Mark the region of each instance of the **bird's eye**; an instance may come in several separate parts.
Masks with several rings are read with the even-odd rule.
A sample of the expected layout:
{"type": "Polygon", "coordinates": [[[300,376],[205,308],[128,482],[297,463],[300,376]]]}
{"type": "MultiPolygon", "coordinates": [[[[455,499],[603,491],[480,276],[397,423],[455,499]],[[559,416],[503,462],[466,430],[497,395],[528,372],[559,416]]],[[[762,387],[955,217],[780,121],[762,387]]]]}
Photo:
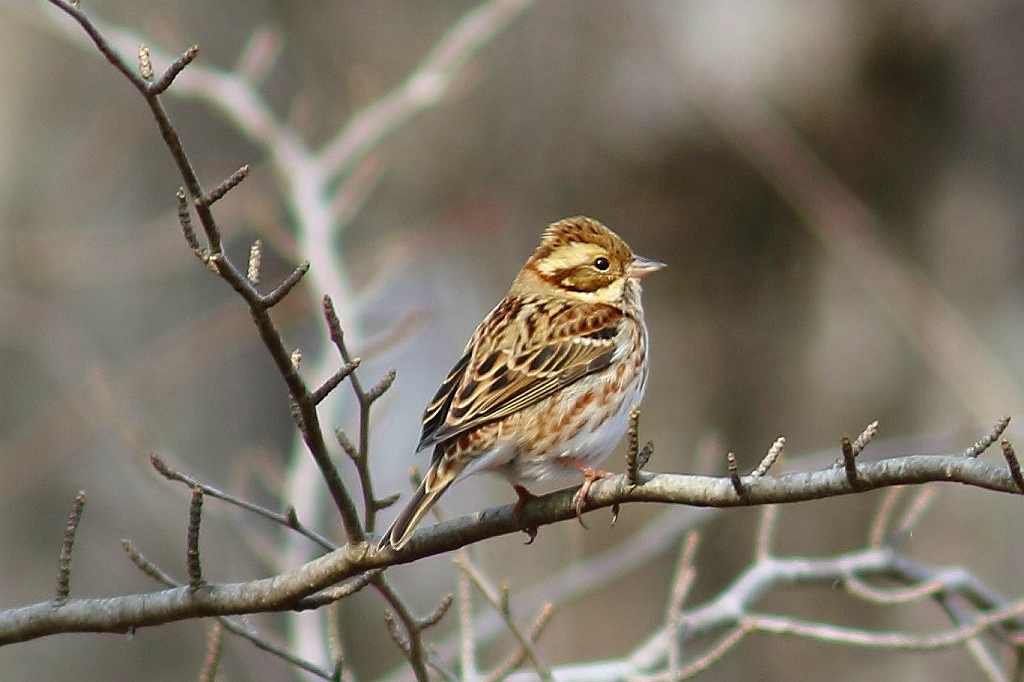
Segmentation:
{"type": "Polygon", "coordinates": [[[602,271],[606,271],[610,266],[609,260],[604,257],[599,257],[594,260],[593,264],[595,268],[602,271]]]}

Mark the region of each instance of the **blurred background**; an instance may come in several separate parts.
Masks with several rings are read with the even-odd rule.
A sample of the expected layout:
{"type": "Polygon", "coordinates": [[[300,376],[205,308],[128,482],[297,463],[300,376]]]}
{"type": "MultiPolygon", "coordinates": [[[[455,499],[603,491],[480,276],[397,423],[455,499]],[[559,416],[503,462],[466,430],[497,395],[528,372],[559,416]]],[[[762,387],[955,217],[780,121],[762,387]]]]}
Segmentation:
{"type": "MultiPolygon", "coordinates": [[[[481,318],[499,300],[549,222],[578,213],[599,218],[645,255],[670,264],[644,286],[654,365],[643,412],[642,437],[656,442],[651,470],[723,474],[728,450],[751,469],[778,435],[787,436],[785,468],[833,460],[839,438],[879,418],[882,434],[864,456],[963,451],[1005,413],[1024,420],[1022,289],[1024,285],[1024,5],[1006,0],[912,2],[695,0],[634,3],[532,3],[472,56],[441,103],[409,120],[372,150],[364,166],[375,182],[351,219],[331,239],[352,299],[335,301],[356,327],[349,331],[367,383],[395,366],[399,380],[375,412],[373,464],[378,492],[409,491],[408,468],[428,460],[413,453],[421,411],[481,318]]],[[[119,549],[122,536],[181,579],[188,490],[161,480],[147,465],[151,451],[218,487],[279,507],[294,434],[285,393],[239,299],[187,251],[176,222],[174,193],[181,182],[141,97],[97,52],[66,37],[69,20],[43,0],[0,6],[5,33],[0,53],[0,513],[0,609],[51,598],[61,534],[76,491],[89,496],[75,549],[72,596],[103,596],[156,589],[119,549]]],[[[473,3],[93,1],[86,10],[174,54],[197,42],[203,65],[229,69],[255,37],[279,53],[261,88],[271,108],[316,150],[353,116],[401,83],[473,3]]],[[[253,166],[248,180],[215,207],[230,255],[242,262],[253,238],[265,241],[264,282],[272,285],[308,254],[297,253],[296,218],[263,148],[206,101],[170,97],[165,101],[202,180],[210,188],[244,162],[253,166]]],[[[122,636],[64,635],[0,649],[4,679],[190,679],[202,666],[204,634],[200,623],[183,623],[122,636]]],[[[660,625],[683,530],[640,567],[586,597],[562,602],[540,645],[552,664],[624,656],[660,625]]],[[[964,566],[1008,597],[1020,597],[1019,499],[946,485],[902,549],[924,562],[964,566]]],[[[837,679],[970,679],[979,675],[963,649],[928,654],[867,651],[760,635],[748,638],[705,679],[793,679],[828,655],[837,679]]],[[[514,536],[476,547],[480,566],[515,597],[583,559],[604,555],[679,510],[630,506],[613,529],[598,511],[585,531],[573,523],[544,528],[533,547],[514,536]]],[[[863,546],[878,493],[782,508],[777,551],[784,555],[825,555],[863,546]]],[[[271,574],[281,533],[270,525],[209,500],[202,544],[209,580],[236,581],[271,574]]],[[[948,626],[936,608],[865,608],[822,586],[772,594],[759,609],[878,629],[934,630],[948,626]]],[[[757,510],[728,510],[704,519],[692,604],[711,597],[749,563],[757,510]]],[[[383,626],[383,600],[367,592],[341,605],[351,664],[362,680],[385,675],[399,660],[383,626]]],[[[315,357],[324,346],[317,291],[306,284],[275,312],[289,343],[315,357]]],[[[423,614],[456,587],[450,556],[388,572],[423,614]]],[[[292,670],[242,641],[226,641],[223,679],[293,679],[292,670]]],[[[451,516],[515,500],[505,483],[482,476],[452,489],[442,507],[451,516]]],[[[499,661],[512,645],[506,636],[482,649],[483,662],[499,661]]],[[[282,618],[260,617],[250,622],[279,635],[282,618]]],[[[451,613],[433,634],[439,643],[456,627],[451,613]]],[[[336,410],[343,429],[349,392],[342,386],[336,410]]]]}

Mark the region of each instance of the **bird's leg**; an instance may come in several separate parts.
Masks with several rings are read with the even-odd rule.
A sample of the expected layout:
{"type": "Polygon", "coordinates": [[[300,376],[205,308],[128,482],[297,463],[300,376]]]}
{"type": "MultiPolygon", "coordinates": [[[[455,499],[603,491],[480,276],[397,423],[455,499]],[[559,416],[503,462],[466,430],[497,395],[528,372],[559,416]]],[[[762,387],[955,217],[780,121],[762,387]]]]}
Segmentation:
{"type": "Polygon", "coordinates": [[[583,483],[578,491],[573,497],[573,501],[579,523],[585,528],[588,528],[582,519],[582,514],[585,508],[590,489],[594,481],[599,480],[611,475],[612,472],[605,470],[592,467],[575,458],[568,457],[563,460],[578,470],[583,476],[583,483]]]}
{"type": "Polygon", "coordinates": [[[524,544],[532,544],[538,532],[538,528],[535,526],[528,527],[523,523],[522,516],[522,509],[525,504],[536,497],[536,496],[529,492],[524,486],[516,484],[513,487],[518,497],[512,512],[515,519],[529,537],[528,541],[524,544]]]}

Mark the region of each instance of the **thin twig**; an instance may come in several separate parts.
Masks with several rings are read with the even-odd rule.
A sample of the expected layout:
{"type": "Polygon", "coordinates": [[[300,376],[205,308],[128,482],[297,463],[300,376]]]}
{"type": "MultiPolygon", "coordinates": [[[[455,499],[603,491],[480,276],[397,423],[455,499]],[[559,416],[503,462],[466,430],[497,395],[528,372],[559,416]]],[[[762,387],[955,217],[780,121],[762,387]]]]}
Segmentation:
{"type": "Polygon", "coordinates": [[[326,606],[327,632],[327,641],[329,649],[330,658],[334,665],[335,676],[340,679],[345,667],[344,643],[342,634],[341,613],[340,605],[335,602],[326,606]]]}
{"type": "Polygon", "coordinates": [[[687,534],[682,546],[677,564],[666,615],[666,619],[673,619],[677,617],[682,607],[696,577],[695,561],[696,551],[700,537],[698,531],[692,531],[687,534]]]}
{"type": "Polygon", "coordinates": [[[473,609],[471,584],[468,575],[463,571],[459,571],[457,579],[457,592],[460,638],[459,658],[461,666],[461,673],[464,679],[475,680],[479,679],[479,674],[476,663],[476,645],[473,627],[473,609]]]}
{"type": "Polygon", "coordinates": [[[283,300],[302,279],[310,269],[310,261],[302,261],[274,290],[260,298],[260,305],[268,309],[273,307],[283,300]]]}
{"type": "Polygon", "coordinates": [[[314,403],[318,404],[324,400],[327,396],[359,366],[361,358],[355,358],[349,363],[347,363],[337,370],[322,384],[317,389],[311,393],[311,398],[314,403]]]}
{"type": "Polygon", "coordinates": [[[432,613],[417,620],[420,629],[425,629],[434,626],[444,617],[454,602],[454,594],[447,594],[441,601],[432,613]]]}
{"type": "Polygon", "coordinates": [[[186,563],[190,589],[195,590],[201,587],[205,582],[202,576],[202,568],[199,549],[199,535],[202,517],[203,492],[201,486],[194,486],[192,493],[189,508],[189,516],[187,532],[186,557],[186,563]]]}
{"type": "Polygon", "coordinates": [[[207,207],[212,205],[222,198],[230,191],[240,184],[248,175],[250,168],[249,164],[245,164],[240,167],[224,180],[207,193],[195,198],[195,202],[197,206],[207,207]]]}
{"type": "Polygon", "coordinates": [[[219,619],[215,619],[209,622],[207,637],[207,646],[203,666],[199,678],[199,682],[214,682],[217,676],[222,648],[223,638],[223,622],[219,619]]]}
{"type": "Polygon", "coordinates": [[[1001,437],[1012,419],[1008,416],[1003,416],[994,426],[991,432],[975,443],[964,452],[964,456],[973,458],[979,456],[1001,437]]]}
{"type": "MultiPolygon", "coordinates": [[[[519,648],[480,682],[500,682],[513,672],[522,666],[528,655],[528,650],[520,646],[519,648]]],[[[555,608],[552,603],[546,603],[531,626],[527,633],[528,639],[533,642],[537,641],[554,614],[555,608]]]]}
{"type": "Polygon", "coordinates": [[[379,575],[371,582],[394,610],[385,614],[385,622],[393,638],[405,655],[418,682],[429,682],[426,651],[422,639],[422,627],[420,621],[411,613],[406,605],[394,591],[383,575],[379,575]],[[405,632],[399,631],[396,617],[402,622],[405,632]]]}
{"type": "Polygon", "coordinates": [[[175,79],[198,55],[199,49],[198,45],[194,45],[187,50],[171,63],[159,79],[148,87],[148,93],[153,96],[161,94],[168,89],[175,79]]]}
{"type": "Polygon", "coordinates": [[[937,493],[937,489],[928,487],[917,490],[915,496],[894,529],[894,535],[902,535],[909,532],[914,528],[934,499],[937,493]]]}
{"type": "Polygon", "coordinates": [[[679,671],[677,679],[682,680],[689,679],[706,670],[719,661],[740,642],[750,629],[742,626],[734,629],[721,639],[714,645],[684,668],[679,671]]]}
{"type": "Polygon", "coordinates": [[[904,650],[932,650],[943,649],[958,645],[997,625],[1024,613],[1024,600],[1019,600],[1006,607],[978,615],[972,624],[950,630],[918,635],[901,632],[874,632],[870,630],[818,623],[790,617],[780,617],[750,612],[741,619],[744,624],[754,630],[776,634],[792,635],[830,642],[881,649],[904,650]]]}
{"type": "Polygon", "coordinates": [[[189,247],[197,256],[201,254],[201,248],[196,236],[194,228],[191,222],[191,216],[188,205],[186,192],[184,188],[180,188],[176,193],[176,197],[178,205],[178,220],[187,244],[189,247]]]}
{"type": "Polygon", "coordinates": [[[732,451],[727,454],[727,467],[730,481],[735,492],[738,496],[743,496],[745,491],[741,478],[738,472],[738,465],[736,457],[732,451]]]}
{"type": "Polygon", "coordinates": [[[760,561],[768,558],[771,554],[771,548],[777,526],[779,509],[778,505],[764,505],[761,509],[755,542],[754,556],[756,561],[760,561]]]}
{"type": "Polygon", "coordinates": [[[885,542],[888,529],[898,500],[905,489],[903,486],[896,486],[887,490],[874,517],[868,537],[868,547],[879,548],[885,542]]]}
{"type": "Polygon", "coordinates": [[[634,487],[638,481],[639,468],[637,459],[639,452],[639,423],[640,411],[638,406],[633,406],[629,412],[627,436],[626,470],[627,483],[634,487]]]}
{"type": "Polygon", "coordinates": [[[82,515],[86,498],[85,491],[78,491],[75,497],[72,508],[65,526],[59,560],[56,594],[53,603],[54,608],[59,608],[65,604],[70,593],[71,557],[77,531],[82,515]]]}
{"type": "Polygon", "coordinates": [[[219,621],[227,631],[248,641],[259,649],[272,655],[302,670],[325,680],[334,681],[338,680],[339,671],[336,669],[328,670],[292,653],[282,646],[272,642],[266,637],[260,634],[247,625],[234,619],[226,617],[218,617],[219,621]]]}
{"type": "Polygon", "coordinates": [[[772,467],[781,455],[783,451],[786,441],[785,437],[781,436],[775,440],[762,460],[750,475],[753,478],[759,478],[768,474],[772,467]]]}
{"type": "Polygon", "coordinates": [[[356,593],[374,581],[383,569],[373,569],[347,582],[327,588],[316,594],[306,597],[295,602],[294,609],[298,611],[316,609],[326,605],[332,604],[356,593]]]}
{"type": "MultiPolygon", "coordinates": [[[[396,377],[395,369],[390,369],[378,384],[365,391],[357,373],[353,371],[350,375],[349,382],[359,405],[359,441],[356,447],[346,438],[343,442],[339,435],[339,441],[356,466],[364,503],[364,523],[367,532],[372,532],[375,527],[377,512],[394,503],[394,495],[382,500],[377,498],[374,491],[369,461],[370,414],[372,405],[390,388],[396,377]]],[[[350,353],[344,339],[344,334],[331,297],[326,295],[322,298],[322,311],[328,328],[329,336],[345,365],[351,365],[356,360],[350,353]]]]}
{"type": "Polygon", "coordinates": [[[844,434],[841,439],[841,446],[842,460],[848,483],[853,487],[857,487],[859,484],[857,469],[856,456],[849,436],[844,434]]]}
{"type": "Polygon", "coordinates": [[[864,449],[877,434],[879,430],[879,421],[875,420],[868,424],[862,433],[853,441],[852,446],[853,453],[855,458],[864,449]]]}
{"type": "Polygon", "coordinates": [[[122,539],[121,543],[123,549],[127,554],[133,563],[144,573],[158,582],[168,587],[178,587],[179,583],[147,559],[141,553],[130,540],[122,539]]]}
{"type": "Polygon", "coordinates": [[[507,602],[507,596],[503,597],[475,565],[463,549],[456,553],[454,561],[457,566],[472,582],[484,597],[503,618],[509,630],[526,653],[541,680],[545,682],[553,682],[553,676],[550,667],[530,638],[519,626],[515,621],[507,602]]]}
{"type": "Polygon", "coordinates": [[[1024,474],[1022,474],[1020,465],[1012,445],[1008,439],[1003,438],[1000,442],[1002,453],[1007,464],[1012,478],[1018,489],[1024,494],[1024,474]]]}
{"type": "Polygon", "coordinates": [[[315,543],[328,552],[337,549],[337,544],[328,539],[302,524],[297,517],[294,508],[290,506],[281,514],[224,492],[210,485],[202,483],[193,477],[172,468],[161,458],[155,454],[150,454],[150,461],[155,470],[167,479],[183,483],[191,488],[199,486],[205,495],[219,499],[242,509],[259,515],[273,522],[295,531],[315,543]]]}

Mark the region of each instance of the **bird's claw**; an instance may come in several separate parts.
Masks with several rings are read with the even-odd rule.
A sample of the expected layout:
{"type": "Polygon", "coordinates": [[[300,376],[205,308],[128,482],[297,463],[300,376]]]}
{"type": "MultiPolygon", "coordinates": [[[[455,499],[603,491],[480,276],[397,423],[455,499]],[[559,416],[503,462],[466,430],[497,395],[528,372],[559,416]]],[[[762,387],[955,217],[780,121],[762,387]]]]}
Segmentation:
{"type": "Polygon", "coordinates": [[[574,505],[577,519],[582,527],[587,528],[586,524],[582,521],[582,515],[587,503],[589,493],[594,481],[610,476],[611,472],[590,467],[582,467],[581,469],[584,479],[583,483],[573,498],[574,505]]]}
{"type": "Polygon", "coordinates": [[[524,522],[522,516],[522,511],[525,504],[536,497],[523,486],[519,485],[513,485],[514,489],[518,497],[512,512],[514,518],[521,527],[522,531],[528,535],[528,539],[524,544],[529,545],[533,543],[538,533],[538,526],[527,526],[524,522]]]}
{"type": "Polygon", "coordinates": [[[531,526],[529,527],[523,527],[521,531],[528,535],[528,539],[523,543],[526,545],[532,545],[537,536],[538,532],[538,526],[531,526]]]}

